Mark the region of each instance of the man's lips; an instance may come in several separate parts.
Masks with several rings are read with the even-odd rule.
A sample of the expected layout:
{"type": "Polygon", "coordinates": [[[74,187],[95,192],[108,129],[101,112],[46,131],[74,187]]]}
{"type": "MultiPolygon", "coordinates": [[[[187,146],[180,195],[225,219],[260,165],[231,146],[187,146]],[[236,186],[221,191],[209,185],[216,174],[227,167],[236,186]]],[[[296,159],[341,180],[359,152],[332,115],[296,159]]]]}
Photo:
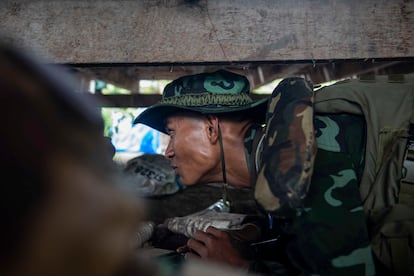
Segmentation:
{"type": "Polygon", "coordinates": [[[178,167],[174,165],[171,165],[172,169],[174,170],[177,175],[178,173],[178,167]]]}

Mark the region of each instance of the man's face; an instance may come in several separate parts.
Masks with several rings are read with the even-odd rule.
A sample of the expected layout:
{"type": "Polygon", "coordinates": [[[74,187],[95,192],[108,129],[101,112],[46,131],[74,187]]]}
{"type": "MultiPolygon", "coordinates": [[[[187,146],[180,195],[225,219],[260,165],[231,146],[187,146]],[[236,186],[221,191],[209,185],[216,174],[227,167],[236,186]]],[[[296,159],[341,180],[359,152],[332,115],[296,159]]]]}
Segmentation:
{"type": "Polygon", "coordinates": [[[171,160],[171,164],[180,178],[181,182],[185,185],[193,185],[199,183],[215,182],[222,181],[220,165],[220,153],[217,143],[212,143],[209,137],[209,128],[205,116],[194,116],[186,114],[177,114],[169,117],[167,120],[166,128],[170,138],[165,154],[166,157],[171,160]]]}

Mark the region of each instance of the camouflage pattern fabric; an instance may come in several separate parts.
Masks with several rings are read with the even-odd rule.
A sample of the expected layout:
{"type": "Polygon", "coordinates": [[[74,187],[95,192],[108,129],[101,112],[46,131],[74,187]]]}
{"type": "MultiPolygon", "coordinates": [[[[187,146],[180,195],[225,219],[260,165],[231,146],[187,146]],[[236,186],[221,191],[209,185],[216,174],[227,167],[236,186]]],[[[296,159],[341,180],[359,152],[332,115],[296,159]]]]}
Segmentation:
{"type": "Polygon", "coordinates": [[[181,217],[175,217],[166,219],[164,223],[171,232],[183,234],[188,237],[191,237],[195,234],[196,230],[206,231],[208,227],[212,226],[216,228],[224,230],[235,229],[240,229],[244,220],[246,216],[245,214],[228,213],[224,212],[218,212],[213,210],[209,210],[201,214],[197,215],[192,214],[187,216],[181,217]]]}
{"type": "MultiPolygon", "coordinates": [[[[283,232],[293,238],[287,244],[287,253],[291,262],[304,274],[343,275],[354,273],[358,275],[374,275],[375,270],[367,228],[358,186],[363,170],[366,135],[363,118],[347,114],[339,115],[325,114],[313,117],[312,98],[312,86],[301,78],[290,78],[283,81],[275,90],[269,103],[265,136],[262,145],[251,145],[252,138],[246,140],[246,146],[255,147],[260,154],[257,160],[258,173],[255,187],[255,198],[274,220],[281,218],[289,218],[292,222],[283,226],[283,232]]],[[[267,275],[275,275],[270,272],[266,272],[267,275]]]]}
{"type": "Polygon", "coordinates": [[[226,70],[217,70],[219,71],[190,75],[181,77],[169,83],[165,88],[163,92],[162,99],[157,103],[149,107],[135,118],[134,124],[139,123],[145,124],[159,131],[166,133],[165,126],[165,119],[175,113],[186,110],[204,114],[248,112],[251,119],[256,122],[263,123],[265,118],[267,99],[261,99],[256,101],[250,97],[250,83],[246,77],[226,70]]]}
{"type": "Polygon", "coordinates": [[[414,121],[413,111],[414,87],[414,76],[406,75],[390,75],[386,76],[365,76],[358,79],[349,79],[316,90],[314,107],[316,113],[344,113],[364,116],[366,123],[366,146],[363,175],[359,184],[359,188],[367,221],[371,245],[378,270],[384,275],[414,275],[414,216],[414,210],[400,201],[404,195],[402,179],[407,171],[403,164],[407,154],[407,145],[409,138],[410,126],[414,121]]]}
{"type": "Polygon", "coordinates": [[[229,203],[221,199],[216,202],[208,207],[198,212],[187,215],[187,216],[167,218],[163,223],[171,232],[183,234],[188,237],[192,237],[196,230],[200,230],[205,231],[209,226],[213,226],[222,229],[239,229],[242,225],[243,221],[246,217],[246,214],[242,214],[230,213],[229,203]]]}
{"type": "Polygon", "coordinates": [[[308,190],[312,173],[314,159],[316,152],[316,146],[313,123],[313,85],[309,82],[301,78],[289,78],[283,80],[275,89],[268,104],[268,110],[266,116],[266,128],[261,160],[262,165],[258,173],[255,190],[255,197],[262,207],[268,211],[275,211],[279,209],[283,206],[288,206],[292,208],[302,207],[303,200],[308,190]]]}
{"type": "Polygon", "coordinates": [[[288,254],[296,266],[309,273],[317,273],[325,275],[374,275],[375,271],[365,218],[359,191],[359,184],[363,170],[365,131],[363,117],[348,115],[326,115],[315,117],[315,129],[318,146],[318,152],[315,160],[314,171],[309,191],[304,203],[305,207],[302,211],[298,212],[290,229],[285,230],[295,235],[295,239],[288,245],[288,254]]]}
{"type": "Polygon", "coordinates": [[[123,181],[132,187],[129,188],[139,197],[154,197],[174,194],[175,193],[185,188],[180,182],[179,178],[176,175],[174,169],[170,166],[170,162],[164,155],[158,154],[142,154],[127,161],[125,168],[123,170],[123,181]]]}

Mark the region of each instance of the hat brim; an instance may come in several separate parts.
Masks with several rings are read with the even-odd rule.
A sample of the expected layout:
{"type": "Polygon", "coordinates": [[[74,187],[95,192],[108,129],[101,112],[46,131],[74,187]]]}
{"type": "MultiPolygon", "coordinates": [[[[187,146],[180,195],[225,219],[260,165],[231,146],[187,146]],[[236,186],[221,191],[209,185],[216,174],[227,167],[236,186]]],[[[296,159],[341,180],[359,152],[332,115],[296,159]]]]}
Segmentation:
{"type": "Polygon", "coordinates": [[[264,123],[265,119],[267,106],[268,98],[266,98],[253,102],[248,105],[232,107],[227,106],[223,107],[212,106],[192,107],[186,107],[178,105],[170,104],[166,104],[160,103],[149,107],[136,117],[133,123],[136,124],[140,123],[144,124],[161,132],[166,133],[165,124],[165,120],[170,116],[176,113],[183,111],[191,111],[196,112],[202,114],[214,114],[235,113],[239,112],[248,111],[251,119],[257,123],[264,123]]]}

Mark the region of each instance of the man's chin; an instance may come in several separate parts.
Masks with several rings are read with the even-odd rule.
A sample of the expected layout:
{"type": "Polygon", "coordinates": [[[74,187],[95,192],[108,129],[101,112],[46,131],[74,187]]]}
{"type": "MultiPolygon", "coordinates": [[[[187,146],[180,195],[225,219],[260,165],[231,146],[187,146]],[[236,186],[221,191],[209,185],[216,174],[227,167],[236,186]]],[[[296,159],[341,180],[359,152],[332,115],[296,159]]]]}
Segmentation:
{"type": "Polygon", "coordinates": [[[183,185],[187,187],[192,186],[194,186],[198,183],[193,183],[181,182],[183,185]]]}
{"type": "Polygon", "coordinates": [[[188,180],[186,179],[181,176],[180,177],[180,183],[185,186],[187,187],[192,186],[193,186],[199,183],[199,182],[192,180],[194,181],[188,180]]]}

